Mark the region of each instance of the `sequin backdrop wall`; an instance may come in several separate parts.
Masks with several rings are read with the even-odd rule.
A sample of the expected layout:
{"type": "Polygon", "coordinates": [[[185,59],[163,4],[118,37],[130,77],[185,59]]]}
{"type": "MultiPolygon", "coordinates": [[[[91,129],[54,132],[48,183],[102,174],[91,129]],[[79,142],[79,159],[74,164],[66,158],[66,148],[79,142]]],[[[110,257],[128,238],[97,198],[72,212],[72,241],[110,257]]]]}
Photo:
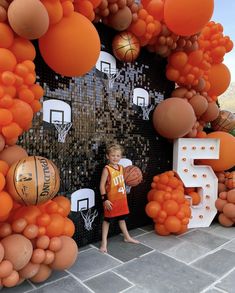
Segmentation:
{"type": "MultiPolygon", "coordinates": [[[[60,192],[69,198],[74,191],[83,188],[92,188],[95,192],[95,206],[90,210],[99,212],[92,225],[92,230],[88,231],[84,227],[84,222],[80,212],[70,212],[70,218],[74,221],[76,228],[74,238],[80,247],[101,239],[102,205],[99,192],[99,182],[102,169],[106,163],[105,152],[105,145],[115,141],[124,146],[126,157],[143,171],[143,181],[138,187],[132,187],[128,196],[129,206],[131,213],[127,220],[128,229],[142,226],[152,222],[144,212],[147,201],[146,196],[149,191],[153,175],[172,169],[172,144],[157,135],[152,126],[151,117],[154,107],[162,100],[169,97],[174,85],[166,79],[165,74],[166,60],[142,49],[139,57],[133,64],[116,61],[120,74],[115,81],[112,89],[108,89],[106,75],[98,73],[95,68],[82,77],[70,78],[60,76],[53,71],[44,63],[38,50],[35,62],[38,80],[45,90],[44,101],[50,99],[58,99],[69,104],[72,110],[72,127],[66,137],[65,143],[58,142],[58,134],[53,125],[43,122],[42,111],[34,118],[33,127],[22,136],[19,143],[28,151],[29,155],[40,155],[52,160],[60,170],[61,185],[60,192]],[[137,87],[143,88],[149,93],[150,103],[147,107],[142,107],[133,103],[133,90],[137,87]]],[[[97,28],[101,39],[102,50],[112,54],[111,43],[116,32],[99,24],[97,28]]],[[[110,235],[118,234],[119,230],[118,225],[114,224],[110,228],[110,235]]]]}

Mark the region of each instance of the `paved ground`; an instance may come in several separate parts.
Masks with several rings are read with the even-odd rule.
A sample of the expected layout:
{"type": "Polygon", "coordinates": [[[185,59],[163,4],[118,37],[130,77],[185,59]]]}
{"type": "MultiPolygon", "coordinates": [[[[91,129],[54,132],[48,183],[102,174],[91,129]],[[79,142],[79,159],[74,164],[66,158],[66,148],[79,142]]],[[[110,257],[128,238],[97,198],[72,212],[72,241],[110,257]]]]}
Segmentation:
{"type": "Polygon", "coordinates": [[[109,239],[109,254],[101,254],[98,249],[98,243],[85,247],[80,250],[79,256],[75,264],[68,271],[56,272],[45,282],[37,285],[26,282],[15,288],[2,289],[0,293],[11,292],[16,293],[20,292],[61,293],[69,292],[74,293],[87,293],[91,292],[102,293],[148,293],[192,293],[205,292],[209,293],[228,292],[235,293],[235,228],[225,228],[214,223],[211,227],[207,228],[193,229],[180,236],[172,236],[162,237],[155,234],[150,226],[139,228],[131,231],[131,235],[139,240],[141,244],[129,244],[122,241],[121,235],[116,236],[109,239]]]}

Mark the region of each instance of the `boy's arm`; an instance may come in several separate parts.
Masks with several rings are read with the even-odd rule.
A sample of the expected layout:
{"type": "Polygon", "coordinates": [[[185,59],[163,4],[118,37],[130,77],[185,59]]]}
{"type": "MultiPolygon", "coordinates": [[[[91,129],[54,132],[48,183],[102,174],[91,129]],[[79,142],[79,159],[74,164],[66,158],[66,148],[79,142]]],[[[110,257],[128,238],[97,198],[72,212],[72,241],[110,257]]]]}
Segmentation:
{"type": "Polygon", "coordinates": [[[106,184],[108,177],[108,172],[107,168],[104,168],[102,172],[100,183],[100,193],[101,195],[106,194],[106,184]]]}

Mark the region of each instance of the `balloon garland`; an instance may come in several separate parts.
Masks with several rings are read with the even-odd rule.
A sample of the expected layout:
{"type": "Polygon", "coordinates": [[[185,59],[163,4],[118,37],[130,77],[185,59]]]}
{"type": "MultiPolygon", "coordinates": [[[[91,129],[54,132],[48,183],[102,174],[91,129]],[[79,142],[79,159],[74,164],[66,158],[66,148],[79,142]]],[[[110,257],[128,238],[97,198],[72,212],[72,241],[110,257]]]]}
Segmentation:
{"type": "MultiPolygon", "coordinates": [[[[215,137],[221,139],[221,159],[204,162],[219,172],[220,194],[216,205],[220,213],[219,218],[220,223],[225,226],[233,226],[235,217],[234,198],[234,173],[225,171],[234,166],[235,159],[229,150],[235,143],[233,122],[228,129],[223,129],[221,122],[221,113],[217,105],[217,98],[228,88],[230,81],[230,72],[223,62],[224,55],[232,50],[233,44],[229,37],[223,35],[223,26],[210,20],[214,6],[213,0],[142,0],[139,5],[132,0],[17,0],[0,0],[0,207],[0,279],[3,286],[12,287],[29,278],[32,282],[42,282],[50,276],[53,269],[65,269],[72,265],[78,253],[76,244],[71,238],[74,232],[74,224],[68,217],[71,203],[64,197],[58,196],[40,205],[24,206],[18,203],[12,198],[11,191],[7,186],[10,175],[9,171],[12,165],[19,160],[28,156],[25,150],[16,145],[19,136],[30,129],[33,117],[41,108],[40,100],[43,95],[43,89],[36,81],[35,65],[33,61],[36,55],[35,49],[30,40],[38,39],[41,54],[45,62],[57,73],[70,77],[84,75],[96,64],[100,51],[100,43],[99,36],[92,22],[102,22],[117,31],[116,39],[113,43],[114,55],[121,61],[133,62],[138,56],[139,50],[143,47],[167,59],[166,75],[168,79],[175,82],[178,86],[172,93],[171,98],[160,103],[154,111],[153,120],[154,127],[159,134],[167,138],[192,137],[215,137]],[[120,39],[130,35],[132,41],[125,43],[124,52],[120,52],[120,39]],[[204,131],[204,126],[211,121],[215,131],[208,135],[204,131]],[[129,48],[135,53],[127,56],[129,48]],[[179,109],[184,115],[178,115],[179,109]],[[22,250],[27,252],[22,256],[22,250]]],[[[186,190],[173,171],[154,176],[151,190],[148,194],[147,214],[154,219],[156,232],[162,235],[186,232],[191,212],[188,200],[183,196],[187,193],[191,198],[194,205],[201,203],[196,189],[186,190]]]]}

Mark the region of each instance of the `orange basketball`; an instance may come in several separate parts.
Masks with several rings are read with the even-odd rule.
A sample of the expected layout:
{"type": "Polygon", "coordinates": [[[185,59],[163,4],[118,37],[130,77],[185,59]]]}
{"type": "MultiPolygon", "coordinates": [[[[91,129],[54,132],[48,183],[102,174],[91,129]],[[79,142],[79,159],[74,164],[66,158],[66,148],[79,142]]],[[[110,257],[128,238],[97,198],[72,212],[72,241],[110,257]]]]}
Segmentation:
{"type": "Polygon", "coordinates": [[[43,157],[37,156],[29,156],[31,157],[26,157],[18,161],[11,166],[9,170],[6,178],[7,184],[7,190],[14,200],[22,204],[29,205],[34,205],[43,203],[52,198],[56,195],[59,189],[60,183],[59,173],[57,167],[49,160],[43,157]]]}
{"type": "Polygon", "coordinates": [[[131,165],[124,168],[124,180],[126,185],[131,186],[136,186],[141,183],[142,179],[143,179],[142,172],[137,166],[135,166],[131,165]]]}
{"type": "Polygon", "coordinates": [[[140,45],[139,41],[135,35],[130,32],[122,32],[114,37],[112,44],[113,52],[116,58],[121,61],[128,62],[132,62],[138,57],[140,50],[140,45]]]}
{"type": "Polygon", "coordinates": [[[213,130],[218,131],[222,131],[229,132],[234,129],[235,129],[235,115],[229,111],[225,110],[220,110],[219,115],[215,120],[211,122],[211,127],[212,125],[213,130]]]}

